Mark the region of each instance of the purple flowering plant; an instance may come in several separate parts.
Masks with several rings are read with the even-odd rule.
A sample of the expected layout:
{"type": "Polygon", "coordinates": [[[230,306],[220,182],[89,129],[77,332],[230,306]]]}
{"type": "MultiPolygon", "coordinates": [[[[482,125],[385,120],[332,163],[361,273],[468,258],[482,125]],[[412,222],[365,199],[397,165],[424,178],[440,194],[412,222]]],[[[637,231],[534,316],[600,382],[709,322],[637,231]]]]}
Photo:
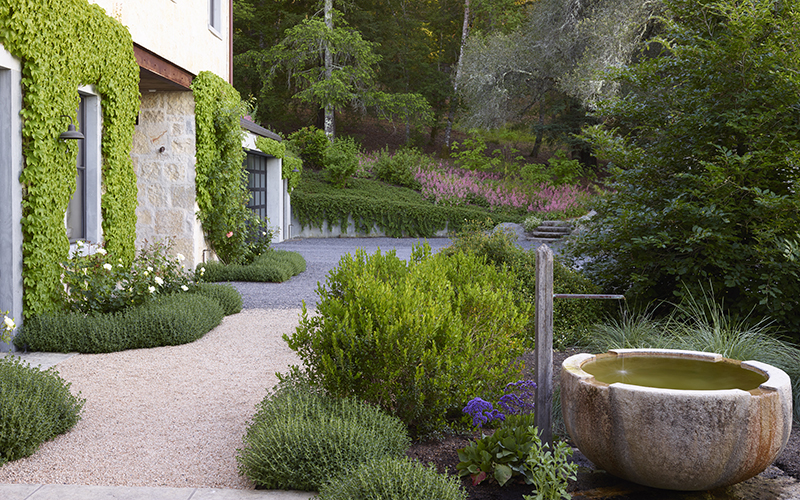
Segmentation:
{"type": "Polygon", "coordinates": [[[517,425],[517,420],[530,420],[529,416],[533,416],[536,383],[531,380],[522,380],[505,385],[503,396],[497,402],[498,410],[489,402],[477,397],[468,402],[463,411],[472,418],[472,426],[479,428],[494,421],[504,422],[507,416],[512,418],[517,425]]]}

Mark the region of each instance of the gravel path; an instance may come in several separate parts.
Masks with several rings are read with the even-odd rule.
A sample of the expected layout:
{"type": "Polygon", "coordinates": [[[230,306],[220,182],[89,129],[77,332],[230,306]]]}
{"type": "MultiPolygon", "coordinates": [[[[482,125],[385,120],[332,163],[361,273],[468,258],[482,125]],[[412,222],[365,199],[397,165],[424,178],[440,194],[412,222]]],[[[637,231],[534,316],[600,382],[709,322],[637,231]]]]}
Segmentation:
{"type": "MultiPolygon", "coordinates": [[[[0,466],[0,483],[59,484],[233,488],[250,489],[254,486],[237,472],[235,454],[256,405],[277,381],[275,374],[300,361],[281,338],[295,329],[303,299],[312,308],[316,303],[315,288],[344,255],[360,247],[371,253],[396,249],[398,256],[406,260],[417,240],[382,238],[356,239],[342,238],[322,240],[294,240],[275,245],[276,248],[300,252],[306,259],[309,270],[282,284],[233,283],[243,295],[244,310],[223,320],[222,324],[195,342],[179,346],[122,351],[117,353],[74,356],[56,365],[57,370],[86,401],[81,421],[69,432],[43,444],[33,456],[0,466]]],[[[437,250],[450,244],[447,238],[429,240],[433,249],[437,250]]]]}

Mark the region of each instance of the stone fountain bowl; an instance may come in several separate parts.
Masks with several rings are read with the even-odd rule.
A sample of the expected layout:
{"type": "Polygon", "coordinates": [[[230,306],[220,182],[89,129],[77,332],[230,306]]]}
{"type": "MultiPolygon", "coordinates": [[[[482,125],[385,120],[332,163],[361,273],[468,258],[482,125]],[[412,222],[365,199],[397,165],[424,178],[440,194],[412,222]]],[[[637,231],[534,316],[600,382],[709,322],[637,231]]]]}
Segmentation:
{"type": "Polygon", "coordinates": [[[561,403],[566,429],[580,451],[598,467],[616,476],[646,486],[675,490],[706,490],[735,484],[759,474],[774,461],[787,444],[792,426],[792,399],[790,378],[782,370],[758,361],[741,362],[724,358],[720,355],[693,351],[653,349],[617,349],[601,355],[579,354],[564,360],[561,372],[561,403]],[[649,370],[657,365],[666,368],[664,375],[654,382],[627,375],[631,370],[649,370]],[[718,383],[717,368],[748,380],[741,388],[732,388],[728,382],[718,383]],[[622,382],[597,371],[602,365],[618,371],[622,382]],[[687,379],[689,385],[662,383],[674,379],[687,379]],[[668,370],[677,365],[684,372],[673,377],[668,370]],[[627,361],[627,367],[614,369],[612,363],[621,364],[627,361]],[[598,372],[597,378],[587,370],[598,372]]]}

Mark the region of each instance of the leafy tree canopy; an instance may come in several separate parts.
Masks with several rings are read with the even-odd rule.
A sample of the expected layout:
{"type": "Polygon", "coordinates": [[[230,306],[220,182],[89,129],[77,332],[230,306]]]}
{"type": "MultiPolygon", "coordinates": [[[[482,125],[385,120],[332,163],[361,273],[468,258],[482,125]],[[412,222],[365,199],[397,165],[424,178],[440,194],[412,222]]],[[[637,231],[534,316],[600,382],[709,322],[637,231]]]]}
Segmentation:
{"type": "Polygon", "coordinates": [[[617,72],[616,81],[623,91],[618,97],[601,102],[598,113],[607,122],[588,131],[587,137],[614,166],[613,192],[603,200],[584,237],[573,247],[573,253],[585,259],[584,270],[609,292],[624,292],[629,299],[645,301],[658,299],[674,301],[690,292],[697,297],[710,287],[732,313],[744,316],[752,310],[758,319],[769,315],[796,335],[800,330],[800,196],[800,16],[794,2],[775,2],[771,0],[668,0],[663,33],[650,44],[659,55],[617,72]]]}

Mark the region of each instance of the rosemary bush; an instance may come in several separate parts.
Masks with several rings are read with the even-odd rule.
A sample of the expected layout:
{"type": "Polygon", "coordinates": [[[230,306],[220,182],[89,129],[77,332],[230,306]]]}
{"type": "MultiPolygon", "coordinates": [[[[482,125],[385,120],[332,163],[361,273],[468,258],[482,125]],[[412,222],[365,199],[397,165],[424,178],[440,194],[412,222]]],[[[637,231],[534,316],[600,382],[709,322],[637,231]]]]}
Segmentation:
{"type": "Polygon", "coordinates": [[[320,490],[318,498],[322,500],[362,500],[385,499],[420,500],[466,500],[467,495],[456,479],[439,474],[434,467],[424,465],[406,458],[386,457],[382,459],[365,463],[355,470],[324,485],[320,490]]]}
{"type": "Polygon", "coordinates": [[[376,407],[354,399],[333,397],[311,387],[300,378],[290,377],[277,386],[260,404],[244,436],[244,447],[236,452],[240,473],[248,477],[260,488],[317,491],[327,482],[357,468],[364,463],[372,463],[386,456],[401,456],[410,444],[407,432],[399,420],[384,413],[376,407]]]}
{"type": "Polygon", "coordinates": [[[0,357],[0,464],[31,455],[38,449],[40,444],[71,429],[78,421],[85,401],[69,392],[70,384],[65,382],[53,369],[43,371],[24,363],[18,357],[0,357]]]}
{"type": "Polygon", "coordinates": [[[255,258],[251,264],[247,265],[232,264],[226,265],[220,262],[211,262],[199,264],[197,270],[204,268],[203,278],[207,281],[213,282],[226,281],[273,282],[282,282],[306,270],[306,261],[299,253],[272,249],[255,258]]]}

